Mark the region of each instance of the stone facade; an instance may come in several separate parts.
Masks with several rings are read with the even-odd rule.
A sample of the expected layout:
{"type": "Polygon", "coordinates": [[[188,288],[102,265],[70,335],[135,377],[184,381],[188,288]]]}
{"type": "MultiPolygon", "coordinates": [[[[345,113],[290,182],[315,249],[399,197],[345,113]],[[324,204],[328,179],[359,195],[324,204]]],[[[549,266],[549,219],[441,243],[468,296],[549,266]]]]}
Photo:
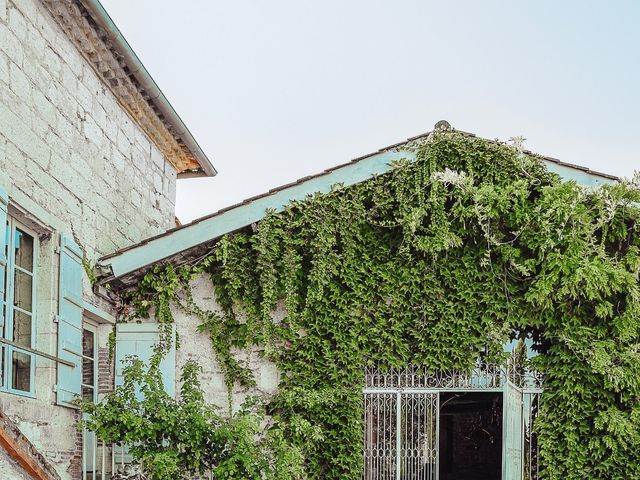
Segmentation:
{"type": "Polygon", "coordinates": [[[0,410],[0,456],[0,478],[5,479],[17,479],[24,478],[25,475],[36,480],[60,480],[60,478],[52,466],[21,431],[13,421],[0,410]]]}
{"type": "MultiPolygon", "coordinates": [[[[181,367],[189,360],[194,360],[204,369],[200,377],[207,401],[221,408],[221,413],[227,414],[229,405],[227,389],[224,376],[214,353],[209,336],[205,333],[197,333],[197,328],[202,322],[198,317],[186,314],[178,308],[174,308],[173,313],[180,345],[176,352],[176,379],[179,380],[181,367]]],[[[256,382],[256,388],[249,390],[238,385],[234,387],[232,409],[237,409],[248,396],[258,394],[267,396],[276,393],[280,379],[279,372],[275,364],[262,356],[260,350],[255,349],[249,353],[243,352],[235,352],[237,358],[246,362],[252,371],[256,382]]],[[[193,280],[191,285],[194,299],[201,308],[210,311],[220,311],[213,289],[213,284],[207,275],[200,275],[193,280]]],[[[284,317],[284,310],[280,308],[273,314],[276,319],[284,317]]],[[[179,383],[175,391],[180,391],[179,383]]]]}
{"type": "Polygon", "coordinates": [[[10,195],[21,195],[35,202],[44,215],[43,222],[62,221],[66,230],[72,230],[90,258],[96,258],[174,226],[176,171],[130,118],[38,0],[17,0],[0,3],[0,180],[10,179],[8,187],[10,195]]]}
{"type": "MultiPolygon", "coordinates": [[[[57,326],[54,320],[57,312],[58,238],[61,233],[69,235],[81,247],[88,262],[93,264],[100,256],[165,231],[175,225],[176,170],[127,113],[39,0],[0,0],[0,185],[9,193],[9,215],[31,230],[39,240],[36,297],[36,350],[55,355],[57,346],[57,326]]],[[[0,407],[53,466],[63,480],[79,479],[81,475],[82,439],[76,428],[78,414],[74,409],[56,406],[56,363],[37,356],[34,398],[0,392],[0,407]]],[[[97,321],[99,392],[103,395],[113,387],[113,372],[107,360],[107,336],[113,327],[102,319],[87,315],[97,321]]],[[[93,294],[89,279],[86,275],[83,281],[83,298],[108,314],[114,314],[111,304],[93,294]]],[[[13,468],[0,457],[0,473],[13,468]]]]}

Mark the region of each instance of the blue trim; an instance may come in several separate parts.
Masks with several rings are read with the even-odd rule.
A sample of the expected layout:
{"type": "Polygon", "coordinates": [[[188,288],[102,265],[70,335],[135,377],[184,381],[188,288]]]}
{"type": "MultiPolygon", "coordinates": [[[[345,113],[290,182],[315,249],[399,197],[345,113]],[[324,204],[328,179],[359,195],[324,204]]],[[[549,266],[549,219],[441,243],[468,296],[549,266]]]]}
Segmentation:
{"type": "MultiPolygon", "coordinates": [[[[272,194],[261,197],[247,203],[191,224],[133,247],[105,260],[101,265],[110,268],[114,278],[120,277],[206,242],[220,237],[225,234],[247,226],[263,218],[267,210],[279,211],[292,201],[301,200],[314,193],[327,193],[337,184],[348,186],[368,180],[372,177],[389,171],[393,162],[403,159],[415,161],[415,153],[408,150],[396,149],[378,153],[335,169],[327,173],[276,191],[272,194]]],[[[541,159],[549,171],[556,172],[565,180],[574,180],[580,184],[594,187],[616,181],[596,174],[549,160],[541,159]]]]}
{"type": "Polygon", "coordinates": [[[249,225],[263,218],[267,210],[280,211],[293,200],[302,200],[309,195],[316,193],[328,193],[336,183],[347,186],[362,182],[374,176],[389,171],[392,163],[401,159],[415,160],[415,153],[406,150],[383,152],[357,162],[349,164],[323,175],[281,190],[215,216],[157,238],[135,247],[107,260],[106,264],[110,266],[114,276],[119,277],[208,241],[249,225]]]}
{"type": "Polygon", "coordinates": [[[85,300],[82,300],[82,307],[85,315],[100,323],[116,324],[116,318],[111,314],[100,308],[93,305],[85,300]]]}
{"type": "Polygon", "coordinates": [[[81,396],[82,374],[82,316],[84,302],[82,296],[82,256],[81,249],[66,235],[62,234],[60,240],[58,300],[58,312],[57,351],[58,357],[74,364],[73,368],[63,364],[58,364],[56,394],[56,404],[76,408],[73,401],[76,396],[81,396]]]}
{"type": "Polygon", "coordinates": [[[568,181],[572,180],[577,182],[579,184],[590,187],[598,187],[605,184],[612,184],[616,182],[614,180],[578,169],[563,165],[547,161],[544,161],[547,169],[551,172],[559,174],[563,180],[568,181]]]}
{"type": "Polygon", "coordinates": [[[62,249],[67,249],[81,260],[83,257],[83,253],[79,246],[66,234],[61,234],[60,244],[62,249]]]}
{"type": "MultiPolygon", "coordinates": [[[[7,285],[5,285],[5,303],[4,334],[5,338],[9,339],[13,337],[15,325],[15,312],[18,311],[30,316],[31,320],[31,339],[30,348],[36,348],[37,336],[37,268],[39,256],[39,243],[36,235],[13,218],[6,217],[6,244],[9,254],[6,260],[7,285]],[[15,281],[15,270],[25,271],[15,265],[16,243],[18,239],[15,230],[19,228],[33,238],[33,259],[32,272],[24,271],[32,276],[32,306],[31,313],[14,305],[15,281]]],[[[22,350],[18,347],[3,345],[4,369],[3,373],[4,381],[3,391],[23,396],[35,397],[36,356],[32,353],[22,350]],[[29,357],[29,391],[12,388],[13,376],[13,353],[19,353],[29,357]]],[[[3,241],[2,247],[6,246],[3,241]]]]}

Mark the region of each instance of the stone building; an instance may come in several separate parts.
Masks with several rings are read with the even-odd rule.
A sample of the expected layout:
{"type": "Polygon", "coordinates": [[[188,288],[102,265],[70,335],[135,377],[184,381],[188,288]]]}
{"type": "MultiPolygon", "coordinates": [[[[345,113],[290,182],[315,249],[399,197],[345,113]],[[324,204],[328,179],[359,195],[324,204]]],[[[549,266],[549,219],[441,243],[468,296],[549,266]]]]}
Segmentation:
{"type": "MultiPolygon", "coordinates": [[[[531,452],[531,427],[541,392],[539,380],[533,375],[522,380],[522,388],[513,388],[501,366],[481,367],[474,373],[454,372],[448,377],[422,377],[409,369],[386,375],[374,372],[366,373],[365,404],[365,479],[438,478],[501,478],[505,480],[534,480],[535,459],[531,452]],[[411,427],[393,423],[409,416],[398,412],[409,405],[429,416],[421,425],[442,426],[440,431],[416,434],[455,444],[459,451],[470,448],[475,454],[475,467],[468,462],[442,458],[440,468],[434,461],[428,469],[412,476],[379,465],[403,465],[410,469],[428,462],[416,452],[425,450],[417,444],[396,449],[396,432],[406,431],[411,427]],[[485,442],[479,451],[458,430],[477,421],[478,412],[486,418],[491,415],[500,417],[490,433],[499,439],[502,426],[510,424],[512,429],[505,428],[501,440],[485,442]],[[383,416],[388,429],[381,439],[379,420],[383,416]],[[455,469],[470,468],[480,472],[480,476],[459,476],[470,472],[455,469]],[[468,394],[465,402],[458,400],[457,393],[468,394]],[[404,390],[407,381],[415,388],[404,390]],[[396,458],[405,451],[408,458],[396,458]]],[[[262,219],[267,211],[280,211],[292,201],[300,201],[317,192],[328,193],[338,185],[345,187],[369,180],[392,169],[395,161],[415,159],[417,146],[432,134],[426,133],[281,187],[125,248],[99,259],[100,277],[97,284],[107,285],[116,292],[134,288],[153,266],[180,265],[195,262],[212,250],[224,235],[251,227],[262,219]]],[[[222,368],[214,360],[216,356],[207,333],[196,333],[202,318],[176,307],[172,311],[181,348],[169,352],[163,371],[165,387],[174,392],[181,367],[190,359],[205,368],[200,377],[207,400],[228,411],[228,393],[222,368]]],[[[255,348],[249,352],[235,352],[251,369],[256,383],[255,390],[234,385],[232,408],[237,408],[248,395],[276,393],[281,372],[255,348]]],[[[615,182],[616,177],[547,157],[537,156],[549,171],[588,187],[615,182]]],[[[117,325],[116,365],[128,354],[134,353],[150,356],[150,343],[135,339],[135,331],[154,331],[154,324],[117,325]]],[[[204,311],[221,311],[210,276],[202,273],[191,284],[194,301],[204,311]]],[[[432,444],[427,449],[432,459],[439,456],[437,444],[432,444]]],[[[281,305],[275,312],[276,320],[286,315],[281,305]]],[[[512,342],[504,346],[507,352],[514,348],[512,342]]]]}
{"type": "Polygon", "coordinates": [[[99,257],[175,227],[176,182],[182,177],[215,175],[215,169],[97,0],[0,0],[0,225],[7,230],[0,235],[0,310],[2,370],[0,374],[0,464],[0,478],[74,479],[103,477],[97,460],[111,452],[100,450],[94,439],[77,430],[78,413],[73,402],[76,394],[95,399],[114,388],[113,367],[108,363],[106,343],[118,312],[106,291],[94,290],[83,266],[94,264],[99,257]]]}
{"type": "MultiPolygon", "coordinates": [[[[115,324],[120,311],[116,293],[135,285],[153,265],[180,264],[200,257],[224,235],[258,222],[268,210],[277,210],[314,192],[328,192],[335,184],[352,185],[388,171],[395,160],[414,158],[413,143],[429,136],[418,136],[254,198],[176,228],[175,209],[176,182],[183,177],[216,175],[215,169],[97,0],[0,0],[0,225],[6,225],[6,234],[0,235],[0,341],[2,358],[0,380],[0,479],[109,479],[115,464],[127,461],[127,453],[99,443],[91,434],[77,430],[79,414],[73,400],[78,396],[97,400],[120,382],[121,360],[130,353],[148,359],[159,332],[156,323],[115,324]],[[116,329],[116,359],[110,364],[106,339],[116,329]]],[[[168,353],[162,366],[165,387],[172,394],[176,391],[177,373],[189,358],[208,366],[201,377],[207,398],[223,407],[227,405],[227,388],[207,335],[194,333],[200,320],[175,311],[177,333],[182,345],[168,353]]],[[[615,177],[540,156],[548,169],[590,187],[615,181],[615,177]]],[[[273,393],[278,387],[279,371],[256,353],[247,359],[255,373],[258,391],[273,393]]],[[[195,300],[209,311],[218,308],[208,277],[195,279],[195,300]]],[[[238,403],[247,392],[238,389],[235,398],[238,403]]]]}

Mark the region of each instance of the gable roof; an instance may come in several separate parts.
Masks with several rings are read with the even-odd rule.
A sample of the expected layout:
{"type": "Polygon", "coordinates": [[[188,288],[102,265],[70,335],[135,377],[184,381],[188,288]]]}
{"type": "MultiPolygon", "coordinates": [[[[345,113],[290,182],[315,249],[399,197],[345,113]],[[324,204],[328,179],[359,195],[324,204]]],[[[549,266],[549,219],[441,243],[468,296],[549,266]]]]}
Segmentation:
{"type": "Polygon", "coordinates": [[[217,173],[211,162],[144,66],[102,5],[99,0],[41,0],[60,27],[74,44],[102,81],[112,92],[118,101],[178,172],[179,177],[200,176],[213,176],[217,173]]]}
{"type": "MultiPolygon", "coordinates": [[[[117,251],[99,259],[98,268],[102,273],[98,284],[109,284],[116,290],[125,288],[141,278],[153,265],[171,263],[182,264],[206,255],[221,236],[248,226],[260,220],[268,210],[280,211],[293,200],[302,200],[313,193],[327,193],[337,184],[347,186],[359,183],[390,170],[394,162],[402,159],[415,160],[415,152],[410,148],[418,141],[427,139],[432,131],[409,138],[405,141],[384,147],[375,152],[357,158],[314,175],[304,177],[195,220],[191,222],[117,251]]],[[[573,164],[566,163],[554,158],[539,155],[525,149],[524,153],[543,160],[549,170],[579,183],[592,186],[619,181],[618,177],[573,164]]],[[[476,136],[471,133],[456,131],[471,137],[476,136]]]]}

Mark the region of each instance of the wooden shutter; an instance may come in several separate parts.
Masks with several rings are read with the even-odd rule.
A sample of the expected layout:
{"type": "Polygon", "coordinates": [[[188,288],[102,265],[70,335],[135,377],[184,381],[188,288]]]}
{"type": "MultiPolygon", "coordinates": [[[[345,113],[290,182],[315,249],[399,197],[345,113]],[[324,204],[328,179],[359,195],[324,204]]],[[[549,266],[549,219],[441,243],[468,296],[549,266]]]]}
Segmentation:
{"type": "Polygon", "coordinates": [[[83,307],[82,290],[82,253],[79,247],[63,233],[60,244],[60,251],[58,325],[58,346],[57,353],[60,358],[75,363],[75,368],[58,363],[57,403],[66,406],[74,406],[72,402],[76,396],[81,396],[82,370],[82,311],[83,307]]]}
{"type": "MultiPolygon", "coordinates": [[[[160,340],[159,325],[155,323],[134,323],[130,324],[116,324],[115,378],[115,387],[123,384],[123,369],[127,357],[135,356],[147,365],[152,357],[155,344],[160,340]]],[[[171,348],[161,362],[160,366],[164,389],[171,397],[175,398],[175,330],[174,328],[171,348]]],[[[128,446],[119,445],[114,448],[114,460],[116,464],[124,464],[131,463],[133,459],[129,452],[128,446]]],[[[141,392],[137,391],[138,397],[141,392]]]]}
{"type": "MultiPolygon", "coordinates": [[[[115,381],[116,387],[123,383],[123,366],[125,361],[128,356],[136,356],[147,365],[153,354],[154,345],[159,341],[159,325],[156,323],[133,323],[131,324],[117,324],[116,327],[115,381]]],[[[175,397],[175,329],[174,331],[171,349],[165,356],[161,362],[160,367],[164,389],[171,397],[175,397]]]]}
{"type": "Polygon", "coordinates": [[[5,297],[5,273],[7,264],[7,260],[5,252],[6,248],[6,228],[7,218],[8,196],[6,190],[0,185],[0,336],[2,333],[2,329],[4,325],[5,317],[4,299],[5,297]]]}

